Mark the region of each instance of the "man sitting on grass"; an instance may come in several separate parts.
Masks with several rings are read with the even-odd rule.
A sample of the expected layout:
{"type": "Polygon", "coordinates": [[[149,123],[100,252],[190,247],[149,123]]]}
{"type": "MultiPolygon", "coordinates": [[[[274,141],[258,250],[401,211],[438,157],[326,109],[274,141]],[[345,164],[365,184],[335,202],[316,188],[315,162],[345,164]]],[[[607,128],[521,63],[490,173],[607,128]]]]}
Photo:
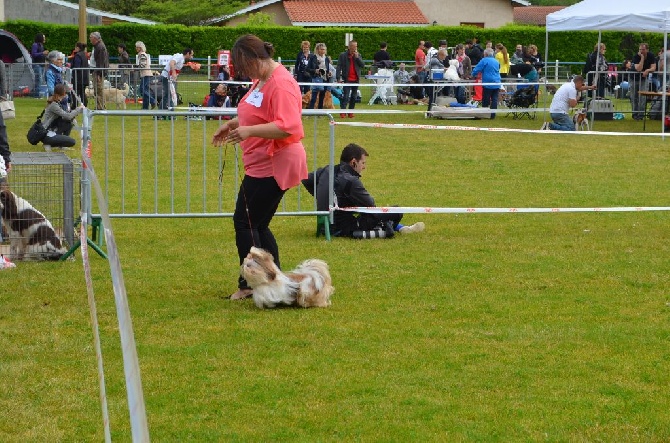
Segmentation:
{"type": "MultiPolygon", "coordinates": [[[[375,201],[363,185],[360,179],[362,171],[366,169],[367,151],[357,144],[350,143],[342,151],[339,165],[334,166],[334,201],[336,206],[343,207],[375,207],[375,201]]],[[[422,221],[409,226],[399,224],[404,214],[373,214],[344,211],[334,211],[334,224],[330,230],[337,236],[343,236],[361,238],[371,238],[379,235],[369,235],[371,231],[383,230],[385,238],[392,238],[395,232],[406,234],[424,231],[425,225],[422,221]]],[[[310,174],[302,183],[310,194],[314,195],[314,187],[316,182],[317,202],[317,208],[320,212],[329,210],[329,171],[327,165],[310,174]]]]}
{"type": "Polygon", "coordinates": [[[596,86],[586,86],[582,76],[576,75],[573,80],[562,85],[556,92],[553,97],[550,107],[550,115],[553,121],[544,123],[541,130],[546,130],[575,131],[575,126],[573,121],[569,114],[570,109],[576,106],[579,101],[579,93],[584,90],[589,89],[594,89],[596,86]]]}

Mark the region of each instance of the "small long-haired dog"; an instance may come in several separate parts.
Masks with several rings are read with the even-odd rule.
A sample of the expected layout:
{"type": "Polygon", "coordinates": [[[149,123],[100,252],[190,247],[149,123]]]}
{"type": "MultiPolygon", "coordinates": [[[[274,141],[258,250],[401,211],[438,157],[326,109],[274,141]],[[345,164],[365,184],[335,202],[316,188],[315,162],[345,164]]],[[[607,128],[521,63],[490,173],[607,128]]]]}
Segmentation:
{"type": "Polygon", "coordinates": [[[63,246],[50,221],[27,201],[7,189],[0,191],[0,213],[2,217],[3,226],[10,239],[10,258],[18,260],[27,259],[37,259],[58,260],[68,251],[63,246]]]}
{"type": "Polygon", "coordinates": [[[573,116],[573,122],[575,126],[575,131],[585,130],[590,131],[590,125],[586,110],[582,108],[576,111],[573,116]]]}
{"type": "Polygon", "coordinates": [[[453,59],[449,60],[449,66],[446,71],[445,74],[444,79],[450,81],[459,81],[460,79],[458,72],[459,61],[456,59],[453,59]]]}
{"type": "Polygon", "coordinates": [[[310,259],[303,262],[293,271],[285,274],[275,265],[272,254],[262,249],[252,247],[241,267],[241,274],[253,290],[253,299],[258,308],[274,308],[280,305],[305,307],[328,307],[331,303],[330,298],[334,291],[327,263],[317,259],[310,259]]]}

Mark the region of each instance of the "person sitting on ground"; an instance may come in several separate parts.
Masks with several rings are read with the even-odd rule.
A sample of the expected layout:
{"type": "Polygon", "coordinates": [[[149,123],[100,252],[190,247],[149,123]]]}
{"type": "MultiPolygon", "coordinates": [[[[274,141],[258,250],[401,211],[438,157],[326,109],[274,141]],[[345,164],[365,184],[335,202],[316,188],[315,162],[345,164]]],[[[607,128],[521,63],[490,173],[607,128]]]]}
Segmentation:
{"type": "Polygon", "coordinates": [[[60,104],[66,95],[65,86],[63,83],[55,84],[53,95],[48,98],[47,103],[42,120],[43,125],[48,131],[46,137],[42,140],[45,151],[51,151],[51,147],[62,148],[68,148],[74,146],[76,142],[75,139],[69,136],[73,126],[72,120],[85,109],[83,104],[68,112],[63,109],[60,104]]]}
{"type": "Polygon", "coordinates": [[[591,86],[586,86],[582,76],[576,75],[573,80],[562,85],[556,92],[553,97],[550,107],[550,116],[554,122],[545,123],[541,129],[545,129],[565,131],[575,131],[575,125],[569,114],[570,109],[578,105],[580,92],[587,89],[595,89],[595,85],[591,86]]]}
{"type": "MultiPolygon", "coordinates": [[[[209,96],[207,103],[207,107],[216,108],[227,108],[231,107],[231,101],[227,94],[228,94],[228,90],[226,85],[222,83],[219,83],[209,96]]],[[[230,116],[225,116],[220,115],[216,116],[207,116],[207,119],[213,119],[220,120],[224,119],[227,120],[231,118],[230,116]]]]}
{"type": "MultiPolygon", "coordinates": [[[[351,142],[343,150],[340,157],[340,164],[334,167],[334,201],[337,207],[375,207],[374,199],[365,188],[360,178],[362,171],[366,169],[366,164],[368,153],[364,148],[351,142]]],[[[398,213],[388,214],[370,214],[335,210],[334,215],[334,223],[331,230],[336,236],[351,237],[357,236],[356,232],[364,232],[379,229],[384,229],[386,238],[393,237],[395,231],[406,234],[424,231],[425,225],[422,221],[406,227],[400,223],[403,215],[398,213]]],[[[327,166],[310,173],[307,179],[302,180],[302,183],[310,194],[314,195],[316,186],[317,210],[322,211],[329,211],[329,167],[327,166]]]]}

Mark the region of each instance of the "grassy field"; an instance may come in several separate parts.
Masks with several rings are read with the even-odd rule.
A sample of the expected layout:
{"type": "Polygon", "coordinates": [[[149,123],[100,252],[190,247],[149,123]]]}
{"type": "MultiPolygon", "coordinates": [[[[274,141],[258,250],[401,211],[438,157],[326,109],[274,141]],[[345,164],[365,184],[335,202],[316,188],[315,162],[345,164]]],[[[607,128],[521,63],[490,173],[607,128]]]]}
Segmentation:
{"type": "MultiPolygon", "coordinates": [[[[529,214],[406,215],[406,222],[425,221],[425,233],[386,240],[315,239],[313,217],[277,217],[272,224],[287,270],[309,256],[329,262],[336,290],[330,309],[259,311],[250,300],[231,302],[224,297],[235,290],[238,267],[231,219],[146,220],[118,219],[113,220],[134,324],[151,437],[155,441],[378,441],[549,441],[664,442],[670,440],[669,274],[670,230],[666,212],[529,214]]],[[[348,142],[361,143],[371,154],[363,180],[379,204],[428,207],[562,207],[669,206],[669,142],[649,137],[502,133],[337,127],[337,152],[348,142]]],[[[0,424],[0,442],[102,441],[103,437],[95,357],[80,254],[74,262],[20,264],[0,276],[0,424]]],[[[107,262],[93,254],[91,262],[97,300],[113,440],[131,440],[117,320],[107,262]]],[[[35,99],[18,99],[17,119],[7,122],[13,152],[37,150],[25,142],[25,132],[43,104],[35,99]]],[[[542,122],[500,117],[493,121],[430,121],[439,124],[537,129],[542,122]]],[[[427,123],[422,115],[359,117],[353,121],[427,123]]],[[[628,120],[597,123],[600,131],[641,131],[641,123],[628,120]]],[[[108,131],[93,131],[98,146],[104,133],[113,145],[119,129],[111,119],[108,131]]],[[[313,122],[306,118],[306,144],[312,165],[313,122]]],[[[317,145],[326,145],[328,123],[318,122],[317,145]]],[[[92,160],[101,173],[105,157],[99,149],[92,160]]],[[[161,146],[171,133],[161,130],[161,146]]],[[[321,149],[317,163],[324,163],[326,152],[321,149]]],[[[112,155],[112,172],[120,160],[112,155]]]]}

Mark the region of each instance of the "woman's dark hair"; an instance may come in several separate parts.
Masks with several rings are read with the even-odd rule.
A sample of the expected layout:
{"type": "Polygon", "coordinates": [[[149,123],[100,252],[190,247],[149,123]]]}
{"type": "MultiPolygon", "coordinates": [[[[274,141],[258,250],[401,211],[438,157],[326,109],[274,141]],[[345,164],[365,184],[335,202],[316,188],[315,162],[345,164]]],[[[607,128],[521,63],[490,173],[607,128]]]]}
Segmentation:
{"type": "Polygon", "coordinates": [[[76,45],[79,51],[86,50],[86,44],[81,42],[77,42],[76,45]]]}
{"type": "Polygon", "coordinates": [[[41,34],[36,34],[34,42],[37,43],[44,43],[45,39],[45,38],[44,34],[39,33],[41,34]]]}
{"type": "Polygon", "coordinates": [[[341,154],[340,162],[349,163],[353,159],[360,160],[363,156],[367,156],[369,155],[366,150],[362,147],[354,143],[350,143],[344,148],[341,154]]]}
{"type": "Polygon", "coordinates": [[[237,72],[241,71],[244,72],[251,62],[255,60],[261,60],[272,59],[274,52],[274,48],[272,44],[268,42],[264,42],[259,38],[251,33],[238,38],[233,47],[231,53],[233,64],[237,72]]]}
{"type": "Polygon", "coordinates": [[[65,85],[63,83],[59,83],[54,86],[54,91],[52,95],[48,98],[47,103],[51,103],[55,101],[60,101],[60,99],[55,99],[55,95],[56,96],[62,97],[66,95],[65,85]]]}

